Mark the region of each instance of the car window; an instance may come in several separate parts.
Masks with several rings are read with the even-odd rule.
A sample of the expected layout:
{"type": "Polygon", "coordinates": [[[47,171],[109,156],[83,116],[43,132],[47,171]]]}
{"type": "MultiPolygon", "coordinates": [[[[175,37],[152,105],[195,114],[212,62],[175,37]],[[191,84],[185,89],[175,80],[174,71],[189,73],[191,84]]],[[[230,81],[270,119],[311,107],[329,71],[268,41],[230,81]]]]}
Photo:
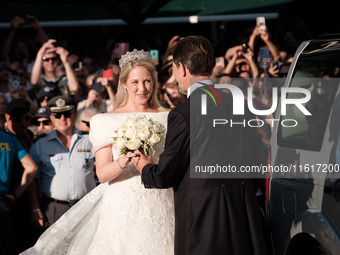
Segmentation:
{"type": "MultiPolygon", "coordinates": [[[[340,43],[337,41],[319,42],[310,43],[300,55],[296,65],[288,87],[298,87],[308,89],[311,93],[311,99],[303,105],[313,115],[305,116],[295,105],[287,105],[287,114],[280,117],[280,121],[294,119],[298,123],[296,127],[292,128],[279,125],[277,141],[279,146],[283,147],[316,151],[320,151],[326,127],[336,93],[339,85],[340,69],[340,43]]],[[[291,99],[301,97],[302,95],[290,93],[287,97],[291,99]]]]}

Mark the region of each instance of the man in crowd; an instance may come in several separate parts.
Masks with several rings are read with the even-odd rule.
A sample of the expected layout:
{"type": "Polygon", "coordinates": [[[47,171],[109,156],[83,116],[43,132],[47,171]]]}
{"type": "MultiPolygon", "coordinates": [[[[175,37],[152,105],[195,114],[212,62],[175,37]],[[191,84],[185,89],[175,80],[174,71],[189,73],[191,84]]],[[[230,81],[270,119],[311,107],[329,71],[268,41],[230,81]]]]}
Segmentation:
{"type": "Polygon", "coordinates": [[[57,96],[48,101],[48,106],[51,112],[50,118],[55,129],[45,136],[38,139],[31,147],[30,154],[38,166],[38,172],[32,185],[34,190],[31,197],[32,210],[38,213],[39,218],[36,218],[36,225],[42,227],[51,225],[63,214],[80,199],[96,186],[94,171],[94,157],[91,151],[92,147],[87,134],[82,134],[74,128],[76,116],[75,103],[73,99],[63,96],[57,96]],[[45,222],[40,221],[40,218],[45,217],[45,222]],[[39,200],[39,192],[41,192],[42,198],[39,200]]]}
{"type": "Polygon", "coordinates": [[[49,107],[46,106],[44,107],[39,108],[36,114],[33,118],[34,125],[37,127],[36,135],[35,135],[34,139],[36,139],[42,135],[43,135],[53,130],[53,125],[50,119],[50,111],[49,107]]]}
{"type": "Polygon", "coordinates": [[[32,181],[37,170],[37,167],[33,160],[27,152],[14,136],[0,130],[0,167],[1,171],[0,178],[0,223],[1,227],[0,230],[0,240],[1,254],[7,255],[12,253],[14,249],[12,246],[17,240],[12,241],[12,225],[11,204],[14,204],[21,196],[32,181]],[[10,185],[14,163],[18,160],[20,161],[24,169],[20,182],[13,190],[10,194],[10,185]]]}
{"type": "MultiPolygon", "coordinates": [[[[24,99],[20,98],[21,99],[14,99],[7,105],[5,114],[6,122],[3,131],[4,131],[14,136],[28,152],[32,144],[33,134],[28,128],[31,118],[30,107],[30,103],[24,99]]],[[[12,217],[14,238],[16,242],[15,245],[17,253],[29,247],[35,242],[37,237],[31,233],[34,233],[31,222],[30,206],[28,196],[28,190],[26,190],[16,202],[12,206],[12,211],[11,209],[12,217]]],[[[9,193],[13,193],[16,188],[22,181],[24,170],[21,160],[14,160],[9,189],[9,193]]]]}
{"type": "Polygon", "coordinates": [[[40,89],[44,84],[49,83],[54,83],[59,89],[62,95],[67,96],[73,95],[78,89],[79,85],[76,76],[68,59],[69,52],[62,47],[56,45],[56,40],[50,38],[39,50],[37,54],[36,58],[31,75],[31,83],[32,87],[36,87],[35,91],[37,95],[39,95],[40,89]],[[59,63],[59,57],[65,69],[66,76],[59,76],[57,72],[57,68],[59,63]],[[43,75],[41,73],[43,69],[43,75]]]}

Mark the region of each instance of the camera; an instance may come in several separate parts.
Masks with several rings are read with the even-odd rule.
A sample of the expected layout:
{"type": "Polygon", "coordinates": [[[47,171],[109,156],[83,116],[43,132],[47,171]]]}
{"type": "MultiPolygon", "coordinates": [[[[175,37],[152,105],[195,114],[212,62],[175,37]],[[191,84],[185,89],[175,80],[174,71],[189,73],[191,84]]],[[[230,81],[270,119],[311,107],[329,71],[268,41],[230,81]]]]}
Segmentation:
{"type": "Polygon", "coordinates": [[[243,53],[247,53],[248,51],[249,46],[245,43],[242,44],[242,49],[243,53]]]}

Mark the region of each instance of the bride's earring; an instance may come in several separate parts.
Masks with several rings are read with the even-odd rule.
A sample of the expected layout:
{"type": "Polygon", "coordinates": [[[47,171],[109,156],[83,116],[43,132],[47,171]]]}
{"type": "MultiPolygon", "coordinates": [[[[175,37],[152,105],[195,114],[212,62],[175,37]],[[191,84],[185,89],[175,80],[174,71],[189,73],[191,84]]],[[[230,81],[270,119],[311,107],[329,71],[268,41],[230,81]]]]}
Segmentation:
{"type": "Polygon", "coordinates": [[[124,94],[128,93],[127,92],[127,89],[125,87],[124,89],[124,94]]]}

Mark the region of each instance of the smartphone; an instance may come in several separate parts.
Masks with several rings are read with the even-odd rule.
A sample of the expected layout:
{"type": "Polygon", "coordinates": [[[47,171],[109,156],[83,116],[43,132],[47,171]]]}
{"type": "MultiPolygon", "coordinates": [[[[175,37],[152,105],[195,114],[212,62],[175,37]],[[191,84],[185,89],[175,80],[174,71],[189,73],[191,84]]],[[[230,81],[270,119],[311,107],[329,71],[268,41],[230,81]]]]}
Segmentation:
{"type": "Polygon", "coordinates": [[[224,57],[216,57],[215,60],[215,64],[216,66],[220,66],[225,67],[225,64],[224,57]]]}
{"type": "Polygon", "coordinates": [[[256,20],[257,25],[259,29],[260,34],[261,33],[264,33],[265,31],[266,25],[265,21],[265,17],[257,17],[256,20]]]}
{"type": "Polygon", "coordinates": [[[16,75],[10,75],[8,79],[8,83],[10,87],[11,86],[12,87],[14,91],[18,91],[20,86],[20,77],[16,75]]]}
{"type": "Polygon", "coordinates": [[[149,52],[152,58],[152,60],[155,66],[158,66],[159,64],[159,51],[156,49],[152,49],[154,50],[150,50],[149,52]]]}
{"type": "Polygon", "coordinates": [[[101,83],[99,82],[97,82],[97,78],[94,78],[92,84],[91,89],[95,90],[98,94],[101,94],[101,83]]]}
{"type": "Polygon", "coordinates": [[[269,68],[269,65],[271,60],[270,56],[270,52],[269,48],[265,47],[261,47],[260,50],[260,55],[259,53],[260,61],[260,68],[269,68]]]}
{"type": "Polygon", "coordinates": [[[121,56],[124,55],[128,50],[129,52],[130,44],[127,42],[119,42],[121,43],[117,43],[116,42],[115,47],[113,51],[116,57],[120,59],[121,56]]]}
{"type": "Polygon", "coordinates": [[[279,70],[282,64],[282,62],[274,61],[272,62],[272,66],[276,66],[276,70],[277,68],[279,70]]]}
{"type": "Polygon", "coordinates": [[[150,50],[150,54],[152,58],[153,59],[157,59],[158,61],[159,57],[159,51],[156,49],[152,50],[150,50]]]}
{"type": "Polygon", "coordinates": [[[82,69],[83,65],[81,61],[77,62],[72,66],[74,69],[82,69]]]}
{"type": "Polygon", "coordinates": [[[108,79],[112,78],[113,76],[113,72],[112,68],[110,68],[103,70],[102,78],[103,77],[104,77],[108,79]]]}

